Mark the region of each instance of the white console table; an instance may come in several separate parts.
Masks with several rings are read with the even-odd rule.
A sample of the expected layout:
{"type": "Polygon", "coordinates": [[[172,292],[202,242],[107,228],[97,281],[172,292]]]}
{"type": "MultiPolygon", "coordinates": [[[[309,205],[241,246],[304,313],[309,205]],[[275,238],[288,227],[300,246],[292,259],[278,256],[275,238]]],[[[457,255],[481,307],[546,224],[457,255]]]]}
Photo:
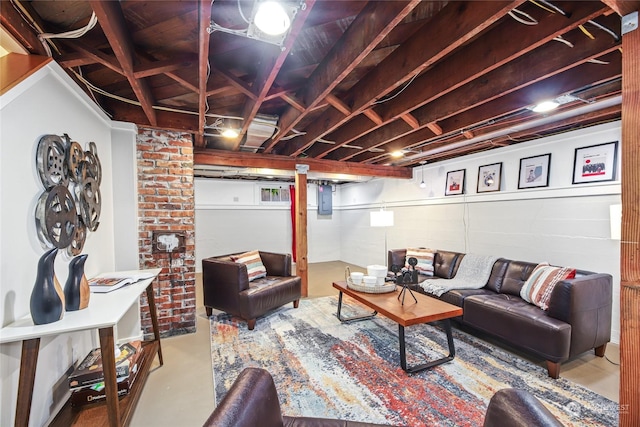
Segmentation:
{"type": "Polygon", "coordinates": [[[160,366],[163,362],[155,301],[152,283],[160,272],[160,268],[128,272],[132,274],[148,273],[154,276],[108,293],[91,293],[89,305],[86,309],[64,313],[63,319],[49,324],[41,325],[34,325],[30,315],[0,329],[0,344],[22,341],[22,349],[15,422],[15,426],[28,427],[40,341],[42,337],[77,331],[98,329],[103,362],[106,396],[106,403],[88,405],[80,408],[72,408],[68,402],[55,419],[53,425],[72,425],[77,424],[119,426],[128,424],[149,371],[153,359],[158,355],[160,366]],[[129,309],[138,302],[141,294],[146,292],[153,328],[154,340],[144,342],[144,359],[137,378],[128,395],[119,401],[117,393],[114,347],[115,342],[113,329],[129,309]]]}

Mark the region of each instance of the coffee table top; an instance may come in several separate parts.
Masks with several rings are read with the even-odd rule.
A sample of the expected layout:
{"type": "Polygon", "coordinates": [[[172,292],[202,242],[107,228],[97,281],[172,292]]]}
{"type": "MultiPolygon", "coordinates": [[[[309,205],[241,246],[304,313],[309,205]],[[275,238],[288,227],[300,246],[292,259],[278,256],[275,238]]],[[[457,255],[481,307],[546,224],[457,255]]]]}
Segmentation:
{"type": "Polygon", "coordinates": [[[333,287],[368,307],[378,312],[388,318],[403,326],[407,326],[424,323],[428,323],[449,318],[460,316],[464,313],[462,308],[445,302],[433,297],[427,296],[417,292],[413,292],[418,302],[416,303],[410,295],[405,295],[403,306],[398,296],[402,288],[398,287],[395,291],[386,293],[379,294],[359,292],[348,288],[345,281],[333,282],[333,287]]]}

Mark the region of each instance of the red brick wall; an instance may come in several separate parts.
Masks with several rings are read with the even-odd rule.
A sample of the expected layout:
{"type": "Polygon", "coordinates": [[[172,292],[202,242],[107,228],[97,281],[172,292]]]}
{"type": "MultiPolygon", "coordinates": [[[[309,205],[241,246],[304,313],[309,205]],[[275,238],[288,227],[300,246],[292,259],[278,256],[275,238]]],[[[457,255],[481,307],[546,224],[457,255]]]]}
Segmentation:
{"type": "MultiPolygon", "coordinates": [[[[140,128],[137,137],[139,245],[140,268],[163,268],[154,285],[156,306],[160,333],[163,337],[195,332],[195,240],[194,235],[195,225],[193,167],[193,147],[191,134],[140,128]],[[185,234],[186,252],[173,252],[171,261],[168,253],[152,253],[152,235],[154,230],[166,230],[185,234]]],[[[152,329],[146,295],[141,299],[142,311],[142,326],[145,336],[152,334],[152,329]]]]}

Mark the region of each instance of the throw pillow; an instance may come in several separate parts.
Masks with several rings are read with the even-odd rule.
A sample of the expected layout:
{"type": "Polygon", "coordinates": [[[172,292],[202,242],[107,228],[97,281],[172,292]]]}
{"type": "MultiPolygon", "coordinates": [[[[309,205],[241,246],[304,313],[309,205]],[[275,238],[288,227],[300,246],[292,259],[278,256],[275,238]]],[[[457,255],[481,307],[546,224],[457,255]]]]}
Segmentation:
{"type": "Polygon", "coordinates": [[[430,276],[434,276],[434,269],[433,262],[434,264],[435,253],[431,249],[417,248],[408,248],[406,254],[406,268],[409,268],[408,259],[412,257],[417,259],[418,263],[415,267],[419,274],[430,276]]]}
{"type": "Polygon", "coordinates": [[[547,310],[550,297],[556,285],[562,280],[575,278],[576,270],[568,267],[555,267],[551,266],[547,263],[540,263],[533,271],[522,287],[520,294],[521,298],[528,302],[536,305],[544,310],[547,310]]]}
{"type": "Polygon", "coordinates": [[[248,276],[248,280],[251,281],[259,278],[266,277],[267,274],[266,269],[262,262],[258,250],[246,252],[245,253],[231,256],[231,258],[234,262],[239,263],[245,264],[247,267],[248,276]]]}

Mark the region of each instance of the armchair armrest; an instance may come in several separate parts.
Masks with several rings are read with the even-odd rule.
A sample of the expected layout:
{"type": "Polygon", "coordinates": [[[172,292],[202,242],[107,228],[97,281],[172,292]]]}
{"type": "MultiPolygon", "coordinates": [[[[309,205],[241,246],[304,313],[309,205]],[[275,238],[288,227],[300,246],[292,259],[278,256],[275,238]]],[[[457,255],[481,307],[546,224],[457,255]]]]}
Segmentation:
{"type": "Polygon", "coordinates": [[[203,293],[204,305],[235,314],[239,314],[239,296],[241,292],[249,288],[249,283],[247,269],[246,265],[214,258],[202,259],[203,275],[203,293]]]}
{"type": "Polygon", "coordinates": [[[286,277],[291,276],[292,255],[288,254],[275,253],[269,252],[259,251],[260,257],[265,268],[268,276],[279,276],[286,277]]]}
{"type": "Polygon", "coordinates": [[[576,355],[593,348],[599,347],[610,341],[612,316],[612,276],[608,274],[590,274],[576,278],[559,282],[554,289],[550,298],[548,315],[568,323],[572,326],[570,356],[576,355]]]}

